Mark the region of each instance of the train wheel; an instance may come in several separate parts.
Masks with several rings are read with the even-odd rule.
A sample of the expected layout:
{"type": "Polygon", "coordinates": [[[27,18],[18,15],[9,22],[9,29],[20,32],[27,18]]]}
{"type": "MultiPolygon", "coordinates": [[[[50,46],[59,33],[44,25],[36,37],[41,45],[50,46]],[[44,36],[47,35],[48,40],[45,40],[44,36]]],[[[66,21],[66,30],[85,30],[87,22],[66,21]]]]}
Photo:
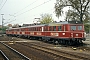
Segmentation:
{"type": "Polygon", "coordinates": [[[63,43],[65,46],[65,41],[63,39],[63,43]]]}
{"type": "Polygon", "coordinates": [[[78,45],[79,43],[80,45],[79,40],[76,41],[78,45]]]}
{"type": "Polygon", "coordinates": [[[60,41],[61,45],[63,42],[61,39],[60,41]]]}
{"type": "Polygon", "coordinates": [[[82,44],[83,43],[82,40],[79,40],[79,43],[82,44]]]}
{"type": "Polygon", "coordinates": [[[56,39],[55,44],[56,45],[60,44],[59,43],[56,39]]]}
{"type": "Polygon", "coordinates": [[[68,45],[68,41],[66,40],[65,44],[68,45]]]}
{"type": "Polygon", "coordinates": [[[68,43],[68,45],[72,45],[73,43],[73,42],[69,40],[68,43]]]}

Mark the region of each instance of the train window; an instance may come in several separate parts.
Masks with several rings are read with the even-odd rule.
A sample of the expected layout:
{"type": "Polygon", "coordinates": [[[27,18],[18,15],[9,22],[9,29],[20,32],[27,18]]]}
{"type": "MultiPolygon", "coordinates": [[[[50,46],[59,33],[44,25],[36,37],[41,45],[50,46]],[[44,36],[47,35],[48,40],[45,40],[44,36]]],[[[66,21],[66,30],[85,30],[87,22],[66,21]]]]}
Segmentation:
{"type": "Polygon", "coordinates": [[[34,31],[34,28],[32,26],[32,31],[34,31]]]}
{"type": "Polygon", "coordinates": [[[40,26],[40,32],[42,30],[40,26]]]}
{"type": "Polygon", "coordinates": [[[54,31],[56,31],[56,26],[53,26],[54,31]]]}
{"type": "Polygon", "coordinates": [[[25,31],[27,31],[27,28],[24,28],[25,31]]]}
{"type": "Polygon", "coordinates": [[[32,28],[30,28],[30,31],[32,31],[32,28]]]}
{"type": "Polygon", "coordinates": [[[34,31],[36,31],[36,27],[34,27],[34,31]]]}
{"type": "Polygon", "coordinates": [[[19,30],[20,29],[16,30],[19,31],[19,30]]]}
{"type": "Polygon", "coordinates": [[[29,31],[31,31],[31,28],[29,28],[29,31]]]}
{"type": "Polygon", "coordinates": [[[23,31],[23,29],[20,30],[23,31]]]}
{"type": "Polygon", "coordinates": [[[33,29],[32,31],[34,31],[34,26],[33,29]]]}
{"type": "Polygon", "coordinates": [[[36,28],[34,26],[34,31],[36,31],[36,28]]]}
{"type": "Polygon", "coordinates": [[[61,31],[61,26],[58,26],[58,31],[61,31]]]}
{"type": "Polygon", "coordinates": [[[38,26],[38,30],[39,32],[39,28],[38,26]]]}
{"type": "Polygon", "coordinates": [[[38,30],[39,32],[39,28],[38,26],[38,30]]]}
{"type": "Polygon", "coordinates": [[[53,31],[53,26],[50,26],[50,31],[53,31]]]}
{"type": "Polygon", "coordinates": [[[44,26],[44,30],[45,32],[45,28],[44,26]]]}
{"type": "Polygon", "coordinates": [[[52,29],[51,25],[49,28],[50,32],[52,29]]]}
{"type": "Polygon", "coordinates": [[[37,31],[39,31],[39,27],[37,27],[37,31]]]}
{"type": "Polygon", "coordinates": [[[14,31],[19,31],[19,29],[15,29],[14,31]]]}
{"type": "Polygon", "coordinates": [[[47,31],[47,27],[45,25],[44,30],[45,31],[47,31]]]}
{"type": "Polygon", "coordinates": [[[34,31],[34,26],[33,29],[32,31],[34,31]]]}
{"type": "Polygon", "coordinates": [[[48,26],[46,26],[46,31],[48,31],[48,26]]]}
{"type": "Polygon", "coordinates": [[[37,31],[37,28],[35,26],[35,31],[37,31]]]}
{"type": "Polygon", "coordinates": [[[76,26],[71,26],[71,30],[76,30],[76,26]]]}
{"type": "Polygon", "coordinates": [[[78,26],[78,30],[82,30],[82,26],[78,26]]]}

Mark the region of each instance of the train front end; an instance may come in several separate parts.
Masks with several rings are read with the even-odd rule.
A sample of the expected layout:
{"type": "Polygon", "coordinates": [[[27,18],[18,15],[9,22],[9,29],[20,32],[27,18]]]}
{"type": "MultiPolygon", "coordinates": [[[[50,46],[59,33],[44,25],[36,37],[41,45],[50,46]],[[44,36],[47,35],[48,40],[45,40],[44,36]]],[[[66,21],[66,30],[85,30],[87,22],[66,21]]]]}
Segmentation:
{"type": "Polygon", "coordinates": [[[84,25],[82,24],[71,24],[68,26],[70,33],[70,40],[71,40],[75,43],[83,43],[81,42],[86,40],[86,34],[84,30],[84,25]]]}

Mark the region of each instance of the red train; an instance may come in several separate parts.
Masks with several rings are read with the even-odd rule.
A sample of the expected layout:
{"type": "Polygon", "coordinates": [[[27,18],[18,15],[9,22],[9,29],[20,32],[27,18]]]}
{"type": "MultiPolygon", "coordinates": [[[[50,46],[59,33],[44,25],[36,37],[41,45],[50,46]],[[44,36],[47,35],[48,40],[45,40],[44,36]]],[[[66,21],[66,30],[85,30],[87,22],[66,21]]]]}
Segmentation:
{"type": "Polygon", "coordinates": [[[65,23],[61,22],[63,23],[52,23],[48,24],[36,25],[24,27],[15,28],[11,28],[6,30],[6,34],[9,35],[19,37],[26,37],[30,39],[37,39],[42,40],[47,42],[51,42],[57,44],[55,43],[66,44],[71,45],[75,44],[79,44],[82,43],[82,40],[86,41],[85,40],[85,36],[84,25],[82,24],[75,24],[65,23]]]}

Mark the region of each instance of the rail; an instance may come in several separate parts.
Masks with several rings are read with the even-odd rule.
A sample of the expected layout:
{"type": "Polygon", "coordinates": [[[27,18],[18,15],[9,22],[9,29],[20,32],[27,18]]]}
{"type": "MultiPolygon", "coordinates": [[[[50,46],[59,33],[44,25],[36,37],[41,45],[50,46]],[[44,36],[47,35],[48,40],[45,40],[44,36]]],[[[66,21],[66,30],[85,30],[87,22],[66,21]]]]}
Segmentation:
{"type": "Polygon", "coordinates": [[[21,56],[25,58],[25,60],[32,60],[30,59],[21,53],[14,49],[4,43],[1,43],[4,45],[16,53],[17,53],[21,56]]]}
{"type": "Polygon", "coordinates": [[[4,56],[5,60],[10,60],[4,53],[1,49],[0,52],[3,56],[4,56]]]}
{"type": "MultiPolygon", "coordinates": [[[[68,53],[70,52],[60,51],[46,47],[39,45],[31,43],[30,44],[34,46],[30,46],[29,44],[23,44],[22,42],[23,45],[31,47],[35,49],[36,49],[47,52],[54,55],[59,56],[61,56],[68,59],[71,59],[72,56],[74,60],[74,58],[77,59],[81,59],[90,60],[90,58],[83,56],[80,54],[81,55],[76,54],[68,53]],[[61,55],[60,55],[56,53],[61,53],[61,55]],[[67,56],[68,54],[68,58],[67,56]],[[53,52],[55,53],[52,53],[53,52]],[[64,55],[63,56],[63,54],[64,54],[64,55]]],[[[20,42],[19,44],[21,44],[20,42]]]]}

